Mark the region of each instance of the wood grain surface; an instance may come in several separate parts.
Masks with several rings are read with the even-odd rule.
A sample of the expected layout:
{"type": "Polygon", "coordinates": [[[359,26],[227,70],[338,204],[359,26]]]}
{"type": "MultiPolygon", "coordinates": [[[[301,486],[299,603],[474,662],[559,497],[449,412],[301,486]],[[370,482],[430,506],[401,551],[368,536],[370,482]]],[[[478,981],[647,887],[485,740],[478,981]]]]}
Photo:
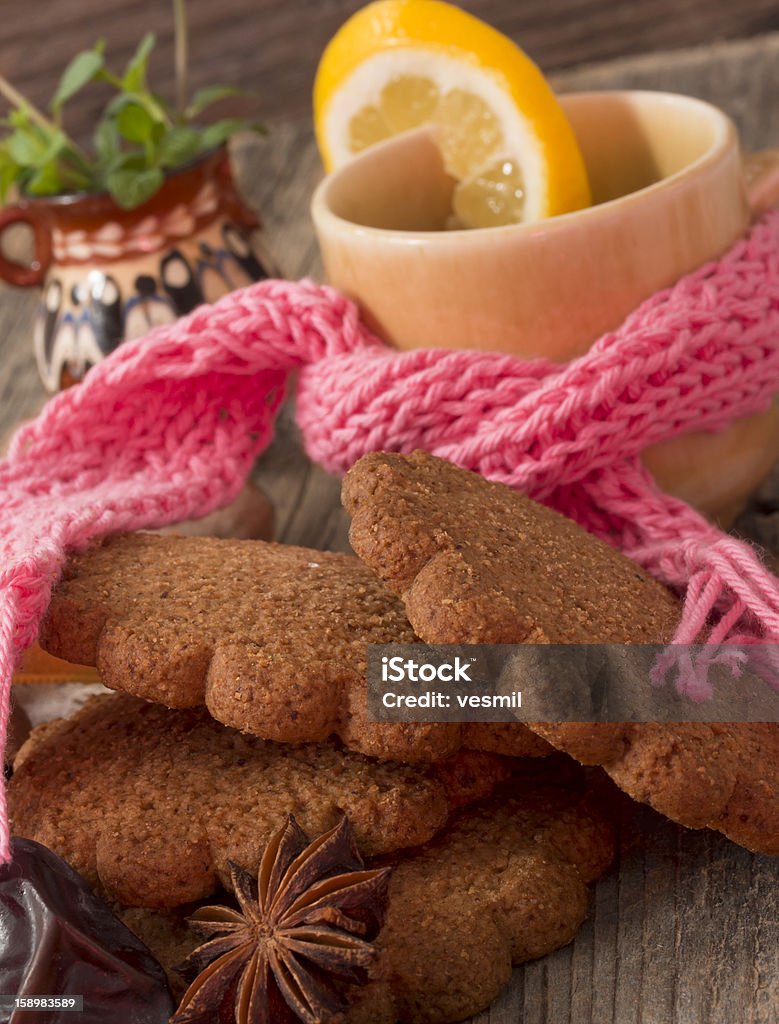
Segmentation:
{"type": "MultiPolygon", "coordinates": [[[[594,889],[590,916],[573,943],[550,957],[516,970],[511,984],[489,1011],[473,1019],[483,1024],[778,1024],[779,1012],[779,858],[753,856],[716,834],[687,831],[617,794],[614,803],[620,849],[614,866],[594,889]]],[[[707,50],[626,61],[566,76],[560,84],[579,88],[629,85],[672,87],[706,96],[731,110],[752,147],[779,143],[776,106],[779,45],[776,36],[707,50]]],[[[320,170],[307,121],[277,124],[269,141],[238,144],[234,155],[245,189],[264,216],[268,241],[288,277],[319,272],[316,247],[307,211],[309,196],[320,170]]],[[[347,548],[346,519],[339,502],[339,481],[309,463],[300,450],[289,406],[281,417],[276,441],[259,462],[255,477],[275,502],[279,540],[338,550],[347,548]]],[[[0,298],[0,436],[20,419],[35,412],[43,400],[32,360],[29,329],[37,294],[3,289],[0,298]]],[[[739,524],[739,529],[779,552],[779,468],[739,524]]],[[[342,5],[322,4],[331,15],[342,5]]],[[[232,9],[228,0],[219,9],[232,9]]]]}
{"type": "MultiPolygon", "coordinates": [[[[546,72],[629,55],[752,36],[779,29],[779,8],[775,0],[560,0],[550,3],[545,0],[460,0],[461,5],[516,38],[546,72]]],[[[337,27],[364,3],[360,0],[211,0],[188,0],[191,31],[192,83],[195,87],[222,80],[258,92],[262,116],[270,118],[308,113],[315,67],[322,49],[337,27]]],[[[170,0],[36,0],[33,5],[7,0],[0,7],[0,68],[34,103],[43,104],[50,98],[60,72],[72,55],[99,38],[106,39],[110,56],[121,67],[144,31],[154,30],[160,41],[153,63],[158,91],[172,96],[172,24],[170,0]]],[[[87,94],[70,104],[68,126],[80,139],[89,134],[95,119],[98,101],[87,94]]]]}

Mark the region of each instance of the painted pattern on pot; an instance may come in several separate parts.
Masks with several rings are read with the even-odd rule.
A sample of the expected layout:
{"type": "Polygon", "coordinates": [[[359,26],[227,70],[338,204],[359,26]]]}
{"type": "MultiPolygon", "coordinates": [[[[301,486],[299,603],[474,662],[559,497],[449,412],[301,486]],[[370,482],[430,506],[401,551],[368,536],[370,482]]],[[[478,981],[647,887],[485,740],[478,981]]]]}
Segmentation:
{"type": "Polygon", "coordinates": [[[133,211],[122,210],[107,195],[25,200],[0,212],[0,233],[10,222],[27,221],[35,234],[36,260],[27,267],[0,255],[0,275],[14,285],[43,284],[43,294],[34,329],[35,354],[41,378],[50,392],[80,381],[88,370],[124,341],[144,334],[153,326],[170,321],[234,289],[277,273],[259,238],[259,219],[245,206],[234,188],[226,152],[221,150],[170,176],[153,198],[133,211]]]}

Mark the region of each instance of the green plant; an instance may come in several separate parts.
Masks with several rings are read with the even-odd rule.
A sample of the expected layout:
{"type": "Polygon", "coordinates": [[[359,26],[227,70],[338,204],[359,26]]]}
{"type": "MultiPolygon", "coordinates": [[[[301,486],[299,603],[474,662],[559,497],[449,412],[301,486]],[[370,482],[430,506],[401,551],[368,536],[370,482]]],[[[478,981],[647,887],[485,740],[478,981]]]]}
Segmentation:
{"type": "Polygon", "coordinates": [[[175,22],[176,106],[171,105],[151,89],[147,79],[149,58],[155,44],[155,35],[146,34],[121,75],[107,67],[103,41],[74,57],[64,71],[45,116],[0,75],[0,91],[12,106],[8,117],[0,123],[8,130],[0,142],[0,200],[4,200],[12,184],[30,196],[46,196],[72,192],[108,192],[120,206],[129,210],[150,198],[163,183],[165,172],[185,164],[200,154],[220,145],[239,130],[265,131],[259,123],[229,117],[203,126],[197,120],[205,109],[218,101],[240,93],[239,89],[219,85],[200,89],[189,100],[186,83],[187,49],[184,0],[174,0],[175,22]],[[106,82],[115,92],[103,111],[93,135],[93,152],[87,153],[64,130],[64,104],[92,82],[106,82]]]}

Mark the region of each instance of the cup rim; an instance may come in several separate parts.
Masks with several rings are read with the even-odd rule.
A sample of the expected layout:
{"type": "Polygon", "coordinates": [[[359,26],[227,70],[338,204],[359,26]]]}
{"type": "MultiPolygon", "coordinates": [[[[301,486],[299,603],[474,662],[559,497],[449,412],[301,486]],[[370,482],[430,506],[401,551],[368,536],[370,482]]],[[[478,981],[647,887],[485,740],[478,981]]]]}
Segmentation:
{"type": "Polygon", "coordinates": [[[475,240],[515,234],[564,230],[573,220],[580,222],[585,218],[606,217],[618,207],[642,201],[646,198],[675,187],[679,181],[695,176],[704,168],[722,159],[738,141],[736,126],[727,113],[715,105],[697,97],[665,91],[624,89],[620,90],[595,90],[558,94],[564,109],[569,102],[589,102],[597,98],[629,98],[641,103],[656,102],[696,108],[720,128],[711,145],[695,160],[667,177],[624,195],[578,210],[540,220],[489,227],[423,231],[376,227],[357,223],[332,212],[328,194],[344,173],[352,170],[357,162],[375,156],[377,149],[388,149],[411,136],[430,132],[430,127],[422,126],[394,136],[359,154],[347,163],[326,175],[314,191],[310,205],[311,215],[317,229],[326,224],[335,229],[345,230],[357,236],[381,238],[400,244],[445,244],[452,238],[466,237],[475,240]]]}

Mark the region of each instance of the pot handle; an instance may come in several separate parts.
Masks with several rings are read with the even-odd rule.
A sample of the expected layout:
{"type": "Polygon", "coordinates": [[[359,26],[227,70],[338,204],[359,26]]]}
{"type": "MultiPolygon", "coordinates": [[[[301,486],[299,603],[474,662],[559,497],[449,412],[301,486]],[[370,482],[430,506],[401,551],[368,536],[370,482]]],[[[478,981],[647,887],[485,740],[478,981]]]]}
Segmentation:
{"type": "Polygon", "coordinates": [[[779,203],[779,148],[743,154],[743,170],[748,200],[753,219],[757,218],[779,203]]]}
{"type": "Polygon", "coordinates": [[[29,287],[41,284],[50,265],[52,253],[51,237],[48,229],[39,214],[35,214],[22,202],[0,210],[0,277],[8,283],[18,287],[29,287]],[[3,251],[2,237],[6,229],[13,224],[22,222],[28,224],[33,231],[35,252],[32,262],[28,265],[14,260],[6,256],[3,251]]]}

